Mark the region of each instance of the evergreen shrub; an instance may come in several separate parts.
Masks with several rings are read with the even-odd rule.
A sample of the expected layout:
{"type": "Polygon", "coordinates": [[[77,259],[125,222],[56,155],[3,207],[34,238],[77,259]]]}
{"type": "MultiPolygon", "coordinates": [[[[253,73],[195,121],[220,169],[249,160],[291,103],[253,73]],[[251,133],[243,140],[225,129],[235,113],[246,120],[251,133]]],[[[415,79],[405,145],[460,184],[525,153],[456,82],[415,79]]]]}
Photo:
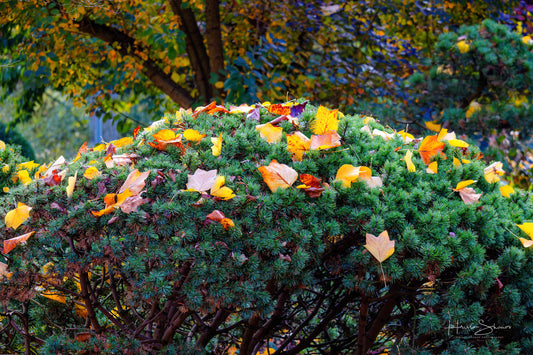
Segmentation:
{"type": "Polygon", "coordinates": [[[530,195],[519,190],[511,192],[498,181],[503,172],[497,163],[488,167],[475,148],[445,133],[420,139],[384,127],[373,117],[351,116],[309,105],[288,103],[226,110],[213,104],[192,113],[181,111],[129,137],[88,149],[82,146],[75,160],[38,168],[38,178],[29,184],[13,186],[1,199],[3,252],[0,258],[0,352],[35,351],[42,353],[130,353],[301,354],[390,352],[413,353],[523,353],[533,351],[533,261],[528,234],[533,211],[530,195]],[[385,230],[393,244],[384,239],[385,230]]]}

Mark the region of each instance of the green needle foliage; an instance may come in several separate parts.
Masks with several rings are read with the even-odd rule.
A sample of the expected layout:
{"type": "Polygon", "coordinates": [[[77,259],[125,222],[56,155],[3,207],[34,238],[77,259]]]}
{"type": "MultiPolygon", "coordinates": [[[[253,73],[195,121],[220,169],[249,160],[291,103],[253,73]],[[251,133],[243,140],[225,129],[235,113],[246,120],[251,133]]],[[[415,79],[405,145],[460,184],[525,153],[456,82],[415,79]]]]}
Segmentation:
{"type": "MultiPolygon", "coordinates": [[[[396,133],[385,139],[378,132],[394,133],[367,117],[343,115],[338,122],[339,147],[307,151],[301,161],[292,161],[285,137],[297,129],[290,121],[281,121],[282,140],[269,144],[255,128],[278,117],[259,107],[260,123],[249,113],[183,113],[154,125],[129,141],[112,142],[102,150],[81,151],[78,160],[57,166],[58,183],[48,176],[21,187],[14,187],[0,200],[0,215],[5,216],[21,202],[33,208],[17,230],[3,225],[3,241],[35,231],[26,242],[3,252],[2,260],[0,351],[37,351],[41,353],[224,353],[253,354],[263,351],[279,354],[359,353],[387,350],[404,353],[521,353],[533,351],[532,255],[515,235],[527,238],[517,226],[533,218],[531,197],[520,190],[502,197],[498,183],[487,183],[477,147],[457,148],[445,142],[444,155],[435,155],[439,172],[430,175],[417,151],[421,140],[408,142],[396,133]],[[258,168],[269,165],[274,159],[301,174],[310,174],[320,179],[321,196],[315,196],[294,185],[271,192],[258,168]],[[216,170],[236,196],[227,200],[214,197],[208,187],[203,193],[187,188],[196,169],[216,170]],[[394,254],[380,264],[364,247],[367,233],[378,235],[385,229],[395,244],[394,254]],[[125,212],[117,194],[132,171],[131,165],[140,172],[148,172],[144,186],[128,185],[133,196],[142,199],[136,210],[125,212]],[[348,187],[335,176],[343,164],[369,167],[374,177],[380,177],[383,185],[370,187],[365,179],[354,179],[348,187]],[[167,144],[165,151],[151,146],[163,142],[152,135],[169,128],[181,133],[188,127],[208,136],[196,142],[185,138],[167,144]],[[472,179],[475,192],[483,194],[478,201],[467,205],[453,189],[460,181],[472,179]],[[134,154],[126,165],[105,166],[104,158],[123,155],[134,154]],[[221,155],[213,155],[212,140],[222,134],[221,155]],[[408,171],[404,157],[408,149],[413,151],[414,172],[408,171]],[[67,198],[66,185],[78,173],[72,196],[67,198]],[[100,171],[92,179],[82,176],[91,165],[100,171]],[[457,167],[452,158],[472,160],[457,167]],[[215,211],[221,212],[226,219],[207,217],[215,211]],[[107,213],[93,214],[115,204],[107,213]]],[[[298,131],[310,137],[309,123],[314,120],[318,108],[307,106],[299,118],[298,131]]]]}

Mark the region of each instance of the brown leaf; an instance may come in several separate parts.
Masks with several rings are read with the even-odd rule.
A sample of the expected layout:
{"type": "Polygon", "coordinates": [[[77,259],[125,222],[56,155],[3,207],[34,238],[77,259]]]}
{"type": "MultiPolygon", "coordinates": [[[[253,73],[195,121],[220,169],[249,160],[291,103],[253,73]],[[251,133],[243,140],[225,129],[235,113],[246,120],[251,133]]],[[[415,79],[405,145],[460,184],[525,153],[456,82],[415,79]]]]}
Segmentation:
{"type": "Polygon", "coordinates": [[[389,240],[389,236],[387,231],[385,230],[377,237],[371,234],[367,233],[366,236],[366,243],[364,246],[380,263],[384,261],[394,253],[395,241],[389,240]]]}
{"type": "Polygon", "coordinates": [[[276,160],[272,160],[268,166],[262,166],[258,168],[262,175],[265,182],[273,193],[279,188],[286,188],[291,186],[295,182],[298,177],[298,173],[290,167],[284,164],[279,164],[276,160]]]}
{"type": "Polygon", "coordinates": [[[472,204],[477,202],[480,198],[482,194],[482,193],[477,194],[474,189],[469,187],[466,187],[459,190],[458,191],[461,197],[465,204],[472,204]]]}
{"type": "Polygon", "coordinates": [[[145,199],[141,197],[142,191],[140,194],[133,196],[129,197],[120,205],[120,209],[125,213],[128,214],[134,211],[138,211],[137,210],[138,207],[146,202],[146,199],[145,199]]]}
{"type": "Polygon", "coordinates": [[[151,171],[147,171],[142,173],[135,169],[128,176],[126,180],[121,187],[119,191],[121,193],[128,189],[131,191],[132,195],[136,195],[140,193],[145,186],[145,180],[149,175],[151,171]]]}
{"type": "Polygon", "coordinates": [[[225,218],[225,216],[222,212],[218,210],[214,210],[214,211],[210,213],[205,217],[208,219],[219,222],[223,219],[225,218]]]}

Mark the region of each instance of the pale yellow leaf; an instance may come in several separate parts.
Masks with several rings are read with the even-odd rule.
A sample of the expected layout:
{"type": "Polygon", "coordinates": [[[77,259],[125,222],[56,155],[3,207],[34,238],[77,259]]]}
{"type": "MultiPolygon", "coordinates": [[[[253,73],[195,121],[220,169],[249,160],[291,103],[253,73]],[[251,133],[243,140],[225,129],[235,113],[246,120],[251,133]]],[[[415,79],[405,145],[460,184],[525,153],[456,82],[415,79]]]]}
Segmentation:
{"type": "Polygon", "coordinates": [[[380,263],[390,257],[394,252],[395,244],[394,240],[390,241],[388,233],[385,229],[378,237],[368,233],[366,235],[366,243],[364,246],[380,263]]]}

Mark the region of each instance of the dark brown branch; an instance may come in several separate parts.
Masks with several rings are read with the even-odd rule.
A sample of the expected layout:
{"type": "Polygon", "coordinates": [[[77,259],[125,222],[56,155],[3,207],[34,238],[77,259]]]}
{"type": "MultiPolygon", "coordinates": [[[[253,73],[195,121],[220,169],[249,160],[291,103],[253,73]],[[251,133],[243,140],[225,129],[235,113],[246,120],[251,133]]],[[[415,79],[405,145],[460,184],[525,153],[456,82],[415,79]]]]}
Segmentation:
{"type": "Polygon", "coordinates": [[[366,347],[366,330],[368,314],[369,303],[369,299],[366,295],[362,295],[361,300],[359,314],[358,335],[357,350],[357,354],[364,354],[364,350],[366,347]]]}
{"type": "Polygon", "coordinates": [[[195,81],[201,96],[206,103],[212,98],[212,91],[209,82],[209,76],[211,71],[209,65],[209,58],[204,44],[204,40],[197,23],[195,15],[190,6],[183,6],[182,0],[169,0],[173,13],[178,16],[180,24],[180,28],[185,34],[186,46],[186,50],[189,57],[192,68],[195,75],[195,81]]]}
{"type": "Polygon", "coordinates": [[[285,305],[290,296],[290,295],[287,291],[283,291],[279,296],[274,310],[268,321],[260,328],[255,332],[252,338],[252,347],[255,348],[261,341],[263,339],[272,332],[276,325],[278,325],[283,318],[283,316],[285,309],[285,305]]]}
{"type": "Polygon", "coordinates": [[[221,309],[217,311],[217,312],[213,320],[209,326],[207,326],[205,330],[203,330],[197,342],[197,346],[202,349],[204,348],[213,337],[215,335],[218,328],[227,318],[231,313],[231,312],[225,309],[221,309]]]}
{"type": "Polygon", "coordinates": [[[224,68],[224,57],[221,31],[220,10],[220,0],[206,0],[206,9],[205,13],[206,19],[206,40],[209,53],[209,59],[211,72],[220,75],[220,73],[224,68]]]}
{"type": "Polygon", "coordinates": [[[239,354],[247,355],[252,353],[253,347],[251,347],[251,343],[253,335],[259,327],[259,324],[261,320],[261,315],[256,311],[248,321],[244,332],[242,338],[241,346],[239,352],[239,354]]]}
{"type": "Polygon", "coordinates": [[[96,317],[95,308],[94,310],[92,296],[89,292],[89,283],[88,276],[86,272],[81,272],[80,270],[79,277],[80,281],[81,295],[87,310],[87,318],[90,322],[94,330],[97,334],[101,334],[103,330],[96,317]]]}
{"type": "Polygon", "coordinates": [[[188,91],[186,90],[171,79],[170,75],[165,74],[161,68],[150,58],[140,46],[135,43],[135,39],[123,32],[113,27],[105,25],[99,24],[85,16],[83,19],[78,22],[78,30],[93,37],[100,39],[117,50],[121,55],[134,57],[143,67],[142,72],[157,87],[182,107],[187,108],[191,107],[193,101],[188,91]]]}

